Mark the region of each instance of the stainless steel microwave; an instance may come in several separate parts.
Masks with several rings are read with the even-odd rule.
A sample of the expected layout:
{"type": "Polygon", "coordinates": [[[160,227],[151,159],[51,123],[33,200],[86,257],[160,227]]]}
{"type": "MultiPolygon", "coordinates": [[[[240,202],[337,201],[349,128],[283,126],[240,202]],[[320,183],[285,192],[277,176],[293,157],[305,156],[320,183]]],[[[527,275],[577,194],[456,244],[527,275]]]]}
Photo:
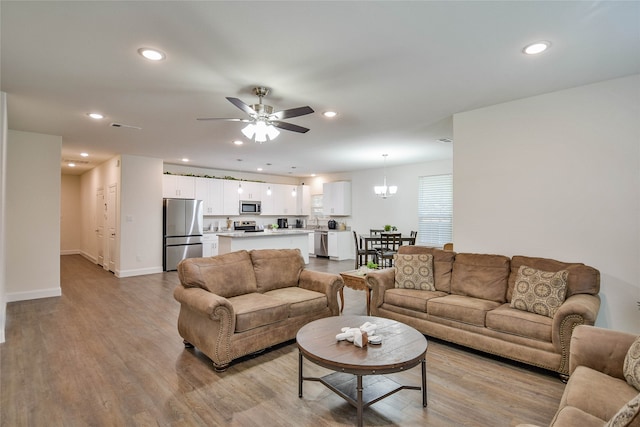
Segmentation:
{"type": "Polygon", "coordinates": [[[261,214],[261,201],[240,201],[239,208],[239,213],[241,214],[256,215],[261,214]]]}

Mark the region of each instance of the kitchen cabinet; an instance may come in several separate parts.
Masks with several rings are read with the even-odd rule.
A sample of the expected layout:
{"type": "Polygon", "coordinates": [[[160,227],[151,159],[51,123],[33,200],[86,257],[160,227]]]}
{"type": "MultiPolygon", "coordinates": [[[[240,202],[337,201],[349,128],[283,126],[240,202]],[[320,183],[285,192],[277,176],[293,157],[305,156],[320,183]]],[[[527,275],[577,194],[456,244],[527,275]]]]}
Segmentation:
{"type": "Polygon", "coordinates": [[[315,232],[310,232],[308,237],[309,241],[309,254],[311,255],[315,255],[315,232]]]}
{"type": "Polygon", "coordinates": [[[218,234],[204,234],[202,239],[203,247],[203,257],[209,257],[218,255],[218,234]]]}
{"type": "Polygon", "coordinates": [[[298,199],[297,190],[297,186],[293,185],[282,185],[283,189],[283,195],[281,207],[280,206],[281,215],[296,215],[297,205],[297,197],[298,199]]]}
{"type": "Polygon", "coordinates": [[[310,188],[309,186],[299,185],[297,187],[296,210],[296,215],[300,215],[307,216],[311,214],[311,199],[310,188]]]}
{"type": "Polygon", "coordinates": [[[239,200],[243,200],[260,201],[262,194],[262,188],[261,183],[253,182],[242,181],[237,183],[237,189],[239,196],[239,200]]]}
{"type": "Polygon", "coordinates": [[[163,174],[163,198],[172,198],[195,199],[195,177],[163,174]]]}
{"type": "Polygon", "coordinates": [[[223,180],[223,215],[239,215],[239,199],[238,187],[239,181],[231,180],[223,180]]]}
{"type": "Polygon", "coordinates": [[[261,190],[261,203],[262,215],[278,215],[276,210],[277,200],[276,202],[277,197],[275,187],[278,185],[276,184],[263,183],[261,190]]]}
{"type": "Polygon", "coordinates": [[[195,198],[199,200],[203,200],[203,215],[224,215],[223,201],[224,199],[224,180],[207,178],[195,178],[195,198]]]}
{"type": "Polygon", "coordinates": [[[323,183],[323,212],[325,216],[346,216],[351,215],[351,182],[343,181],[338,182],[323,183]]]}
{"type": "Polygon", "coordinates": [[[331,260],[337,260],[354,259],[354,249],[353,236],[351,232],[329,231],[328,234],[328,254],[331,260]]]}

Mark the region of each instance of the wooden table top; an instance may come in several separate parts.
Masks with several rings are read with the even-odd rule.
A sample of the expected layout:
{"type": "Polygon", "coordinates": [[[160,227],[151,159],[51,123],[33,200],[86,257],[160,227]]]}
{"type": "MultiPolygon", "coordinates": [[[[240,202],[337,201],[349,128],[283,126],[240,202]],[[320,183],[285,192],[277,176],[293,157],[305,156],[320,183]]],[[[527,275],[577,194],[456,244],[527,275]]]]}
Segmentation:
{"type": "Polygon", "coordinates": [[[359,375],[375,375],[396,372],[416,366],[425,356],[428,344],[424,335],[408,325],[389,319],[367,316],[334,316],[310,322],[298,331],[296,339],[299,349],[306,358],[321,366],[334,370],[359,375]],[[370,344],[364,348],[356,347],[353,343],[346,341],[337,341],[335,337],[340,332],[342,327],[358,327],[368,321],[377,325],[375,335],[382,337],[382,342],[379,346],[370,344]]]}

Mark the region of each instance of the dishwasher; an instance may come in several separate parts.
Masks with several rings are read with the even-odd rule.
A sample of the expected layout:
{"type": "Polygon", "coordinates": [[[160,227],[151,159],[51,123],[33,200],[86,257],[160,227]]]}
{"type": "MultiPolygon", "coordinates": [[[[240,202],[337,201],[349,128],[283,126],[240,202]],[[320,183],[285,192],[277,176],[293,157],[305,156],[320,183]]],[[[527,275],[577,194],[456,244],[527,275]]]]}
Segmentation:
{"type": "Polygon", "coordinates": [[[314,238],[314,253],[316,257],[329,257],[328,250],[328,231],[320,231],[316,230],[314,238]]]}

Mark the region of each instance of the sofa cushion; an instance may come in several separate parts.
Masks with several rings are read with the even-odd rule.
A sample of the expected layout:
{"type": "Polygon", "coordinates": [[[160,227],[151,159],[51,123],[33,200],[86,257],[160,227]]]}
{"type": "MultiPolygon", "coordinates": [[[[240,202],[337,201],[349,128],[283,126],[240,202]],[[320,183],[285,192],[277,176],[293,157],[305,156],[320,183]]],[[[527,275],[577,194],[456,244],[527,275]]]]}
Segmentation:
{"type": "Polygon", "coordinates": [[[393,258],[396,269],[395,276],[395,288],[410,289],[416,289],[430,291],[435,291],[433,271],[433,255],[429,254],[414,254],[410,255],[404,254],[395,254],[393,258]]]}
{"type": "Polygon", "coordinates": [[[622,406],[638,394],[636,390],[621,379],[612,377],[606,374],[584,366],[578,366],[571,375],[565,389],[562,400],[567,406],[573,406],[593,415],[605,421],[611,419],[622,406]]]}
{"type": "Polygon", "coordinates": [[[289,311],[288,316],[291,317],[299,316],[321,311],[327,309],[328,303],[326,295],[318,292],[297,287],[290,287],[273,290],[264,294],[287,303],[289,306],[289,311]]]}
{"type": "Polygon", "coordinates": [[[626,427],[631,425],[634,420],[638,419],[640,412],[640,393],[638,395],[625,404],[605,425],[605,427],[626,427]]]}
{"type": "Polygon", "coordinates": [[[433,255],[433,269],[435,288],[437,291],[441,291],[449,293],[451,292],[451,278],[454,260],[455,260],[455,252],[447,251],[429,247],[413,245],[404,245],[399,247],[398,254],[429,254],[433,255]]]}
{"type": "Polygon", "coordinates": [[[481,299],[502,303],[506,302],[506,296],[508,281],[510,270],[510,261],[508,257],[500,255],[474,254],[459,253],[455,257],[455,261],[453,267],[451,290],[451,294],[465,295],[481,299]]]}
{"type": "Polygon", "coordinates": [[[237,333],[282,321],[287,319],[289,310],[289,304],[281,300],[259,293],[251,293],[228,298],[228,299],[234,310],[236,321],[235,333],[237,333]]]}
{"type": "Polygon", "coordinates": [[[421,312],[426,313],[428,300],[434,298],[448,295],[447,293],[439,291],[429,291],[410,289],[392,288],[394,289],[388,289],[384,294],[384,303],[421,312]]]}
{"type": "Polygon", "coordinates": [[[629,349],[624,359],[623,372],[625,378],[628,384],[632,385],[635,389],[640,391],[640,337],[637,337],[629,349]]]}
{"type": "Polygon", "coordinates": [[[256,278],[258,292],[266,292],[275,289],[287,287],[298,286],[299,278],[301,272],[304,268],[304,260],[299,249],[266,249],[262,250],[252,250],[250,254],[256,278]]]}
{"type": "Polygon", "coordinates": [[[487,313],[486,318],[486,327],[496,331],[538,340],[548,342],[552,342],[552,319],[548,317],[512,308],[508,302],[487,313]]]}
{"type": "Polygon", "coordinates": [[[239,251],[213,257],[201,258],[189,258],[179,262],[178,269],[179,279],[184,287],[199,287],[213,293],[226,298],[249,293],[256,292],[257,288],[253,265],[248,251],[239,251]]]}
{"type": "Polygon", "coordinates": [[[522,310],[546,316],[553,317],[556,312],[565,299],[568,272],[565,269],[557,272],[548,272],[522,265],[519,269],[515,284],[511,301],[511,307],[522,310]]]}
{"type": "Polygon", "coordinates": [[[570,406],[565,406],[558,411],[551,425],[565,427],[603,427],[605,421],[602,420],[580,409],[570,406]]]}
{"type": "Polygon", "coordinates": [[[507,301],[511,300],[514,285],[520,266],[525,265],[548,272],[555,272],[563,270],[567,270],[568,274],[566,298],[576,294],[585,294],[598,295],[600,286],[600,275],[599,271],[592,267],[579,263],[568,263],[557,261],[552,259],[520,256],[513,256],[511,260],[511,270],[509,280],[509,286],[507,294],[507,301]]]}
{"type": "Polygon", "coordinates": [[[500,306],[500,303],[488,300],[458,295],[449,295],[440,297],[427,300],[427,312],[429,316],[435,316],[483,327],[485,326],[485,318],[487,312],[500,306]]]}

